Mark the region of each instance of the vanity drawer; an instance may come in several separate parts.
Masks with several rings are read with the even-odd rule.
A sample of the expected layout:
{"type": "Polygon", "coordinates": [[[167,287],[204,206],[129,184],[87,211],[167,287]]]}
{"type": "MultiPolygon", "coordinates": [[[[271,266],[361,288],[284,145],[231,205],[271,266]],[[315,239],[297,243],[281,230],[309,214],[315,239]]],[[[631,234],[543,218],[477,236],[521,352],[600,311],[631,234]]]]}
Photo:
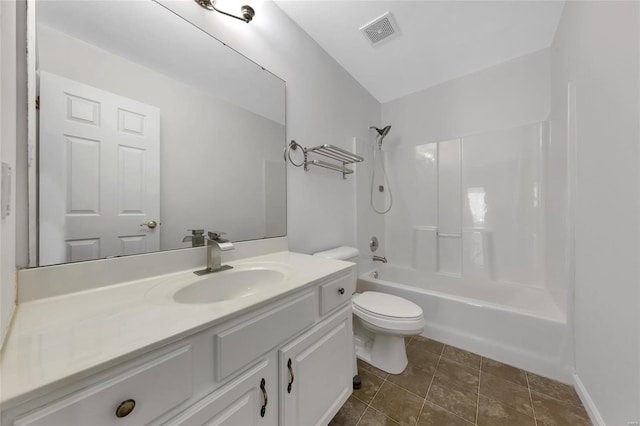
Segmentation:
{"type": "Polygon", "coordinates": [[[216,379],[222,380],[250,363],[260,356],[314,323],[317,318],[317,294],[314,290],[295,299],[226,330],[216,334],[215,338],[216,358],[216,379]]]}
{"type": "MultiPolygon", "coordinates": [[[[148,423],[192,396],[192,363],[191,348],[189,344],[109,379],[50,404],[16,420],[14,426],[33,425],[49,426],[54,425],[139,425],[148,423]],[[120,408],[120,416],[126,413],[124,401],[134,400],[133,410],[123,417],[118,417],[116,413],[120,408]]],[[[126,406],[131,407],[130,401],[126,406]]]]}
{"type": "Polygon", "coordinates": [[[324,315],[344,303],[350,300],[356,288],[356,278],[353,271],[346,276],[341,277],[320,286],[320,314],[324,315]]]}

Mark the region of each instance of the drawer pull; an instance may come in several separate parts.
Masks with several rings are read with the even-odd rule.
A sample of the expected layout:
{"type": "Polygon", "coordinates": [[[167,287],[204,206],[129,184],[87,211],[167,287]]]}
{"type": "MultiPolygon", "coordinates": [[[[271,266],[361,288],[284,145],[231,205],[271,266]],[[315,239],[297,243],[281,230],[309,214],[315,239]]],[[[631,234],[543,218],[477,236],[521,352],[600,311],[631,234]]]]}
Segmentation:
{"type": "Polygon", "coordinates": [[[264,378],[263,377],[260,384],[260,388],[263,394],[263,404],[261,408],[260,415],[262,417],[264,417],[266,412],[266,408],[268,403],[268,396],[267,392],[265,388],[266,382],[264,378]]]}
{"type": "Polygon", "coordinates": [[[292,363],[291,358],[289,358],[287,363],[287,367],[289,371],[290,376],[290,380],[287,387],[287,392],[290,393],[291,393],[292,387],[292,385],[294,381],[294,375],[292,367],[292,363]]]}
{"type": "Polygon", "coordinates": [[[128,415],[134,410],[136,404],[135,400],[131,399],[124,401],[117,407],[115,415],[119,418],[125,417],[128,415]]]}
{"type": "Polygon", "coordinates": [[[341,288],[338,289],[338,293],[342,295],[345,293],[345,289],[341,287],[341,288]]]}

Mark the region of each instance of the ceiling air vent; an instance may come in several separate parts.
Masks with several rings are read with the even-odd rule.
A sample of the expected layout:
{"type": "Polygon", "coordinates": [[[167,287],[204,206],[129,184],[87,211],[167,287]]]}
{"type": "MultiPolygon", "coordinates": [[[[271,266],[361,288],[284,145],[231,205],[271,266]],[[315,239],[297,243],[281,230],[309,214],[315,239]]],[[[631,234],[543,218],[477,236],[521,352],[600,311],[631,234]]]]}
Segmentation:
{"type": "Polygon", "coordinates": [[[372,45],[378,45],[381,41],[393,39],[399,35],[398,28],[390,12],[388,12],[361,27],[360,30],[365,35],[372,45]]]}

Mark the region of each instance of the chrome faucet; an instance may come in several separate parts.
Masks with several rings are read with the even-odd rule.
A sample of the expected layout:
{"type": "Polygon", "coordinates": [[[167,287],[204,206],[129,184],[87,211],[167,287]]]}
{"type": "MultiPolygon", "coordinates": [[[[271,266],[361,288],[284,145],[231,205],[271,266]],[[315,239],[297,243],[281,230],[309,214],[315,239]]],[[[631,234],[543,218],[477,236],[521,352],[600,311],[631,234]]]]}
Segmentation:
{"type": "Polygon", "coordinates": [[[386,257],[382,256],[373,255],[372,259],[374,260],[372,261],[376,261],[384,263],[388,263],[386,257]]]}
{"type": "Polygon", "coordinates": [[[216,231],[214,232],[208,232],[208,236],[205,236],[207,250],[206,269],[193,272],[197,275],[202,275],[232,269],[232,266],[226,265],[221,265],[221,252],[224,251],[233,250],[234,248],[233,244],[228,240],[220,238],[225,233],[216,231]]]}

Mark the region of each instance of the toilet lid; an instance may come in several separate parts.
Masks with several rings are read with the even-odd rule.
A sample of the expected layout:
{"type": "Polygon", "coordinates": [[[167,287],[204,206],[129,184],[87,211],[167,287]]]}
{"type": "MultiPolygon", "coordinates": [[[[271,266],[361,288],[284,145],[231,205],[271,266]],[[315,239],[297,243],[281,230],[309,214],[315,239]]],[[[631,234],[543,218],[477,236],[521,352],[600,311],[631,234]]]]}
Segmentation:
{"type": "Polygon", "coordinates": [[[396,318],[410,319],[422,317],[423,313],[422,309],[417,305],[409,300],[385,293],[373,292],[365,292],[353,297],[353,303],[356,307],[375,315],[396,318]]]}

